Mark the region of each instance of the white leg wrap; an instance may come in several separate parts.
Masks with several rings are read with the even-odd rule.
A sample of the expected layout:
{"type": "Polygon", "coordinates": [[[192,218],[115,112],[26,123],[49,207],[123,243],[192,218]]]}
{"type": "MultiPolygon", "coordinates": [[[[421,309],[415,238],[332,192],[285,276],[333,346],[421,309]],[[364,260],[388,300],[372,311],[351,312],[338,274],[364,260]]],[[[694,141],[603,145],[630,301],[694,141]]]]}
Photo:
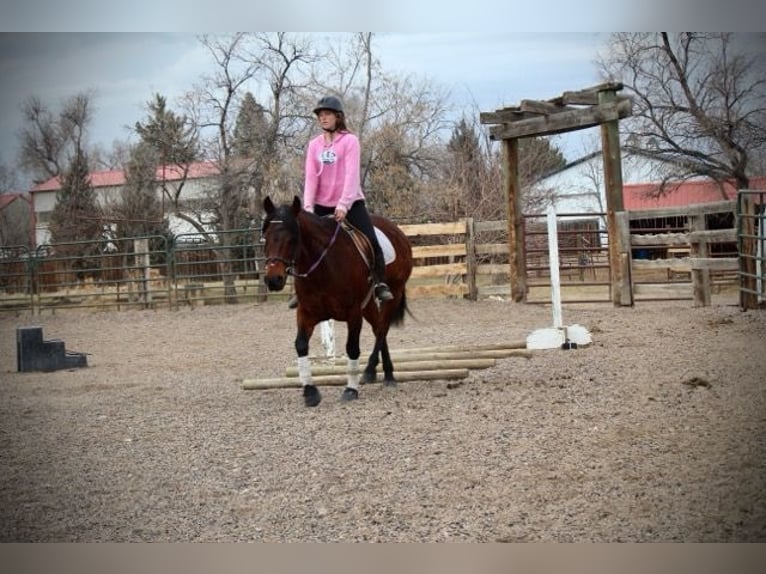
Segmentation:
{"type": "Polygon", "coordinates": [[[359,370],[359,359],[354,360],[348,359],[347,363],[347,367],[348,381],[347,386],[354,389],[358,390],[359,384],[360,375],[359,370]]]}
{"type": "Polygon", "coordinates": [[[298,357],[297,362],[299,378],[302,386],[312,384],[312,378],[311,371],[310,360],[308,356],[298,357]]]}

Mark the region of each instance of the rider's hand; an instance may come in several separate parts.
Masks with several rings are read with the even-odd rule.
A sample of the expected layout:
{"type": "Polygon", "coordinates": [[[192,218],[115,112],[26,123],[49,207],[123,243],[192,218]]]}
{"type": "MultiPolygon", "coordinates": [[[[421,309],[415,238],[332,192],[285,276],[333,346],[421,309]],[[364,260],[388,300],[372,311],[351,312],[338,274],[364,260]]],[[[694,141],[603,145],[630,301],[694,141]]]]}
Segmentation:
{"type": "Polygon", "coordinates": [[[341,222],[345,219],[347,211],[340,207],[336,207],[334,213],[334,217],[337,222],[341,222]]]}

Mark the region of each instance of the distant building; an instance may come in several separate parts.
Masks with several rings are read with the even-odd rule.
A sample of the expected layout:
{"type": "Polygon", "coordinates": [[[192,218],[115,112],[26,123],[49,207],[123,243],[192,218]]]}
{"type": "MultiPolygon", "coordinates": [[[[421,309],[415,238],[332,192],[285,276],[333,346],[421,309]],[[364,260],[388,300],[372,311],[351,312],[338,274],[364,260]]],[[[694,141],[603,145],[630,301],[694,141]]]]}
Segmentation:
{"type": "MultiPolygon", "coordinates": [[[[568,239],[579,242],[576,247],[606,248],[608,244],[606,216],[606,199],[602,153],[598,151],[572,162],[539,180],[535,185],[536,190],[551,198],[557,214],[566,216],[559,223],[561,231],[578,231],[568,239]]],[[[669,183],[660,194],[661,182],[675,172],[673,164],[661,161],[642,153],[624,154],[622,158],[623,206],[628,211],[662,208],[675,208],[736,198],[736,188],[730,181],[720,186],[709,178],[697,177],[674,184],[669,183]]],[[[683,218],[671,217],[637,223],[638,228],[643,225],[655,228],[667,228],[684,224],[683,218]]],[[[750,189],[766,189],[766,177],[751,177],[750,189]]],[[[734,223],[722,219],[717,225],[729,227],[734,223]]],[[[530,226],[544,227],[544,223],[535,220],[530,226]]],[[[732,245],[722,245],[727,249],[731,249],[732,245]]],[[[568,240],[566,233],[561,241],[568,240]]],[[[544,246],[537,245],[539,249],[544,250],[544,246]]]]}
{"type": "Polygon", "coordinates": [[[10,208],[11,205],[22,197],[21,193],[8,192],[0,194],[0,211],[10,208]]]}
{"type": "MultiPolygon", "coordinates": [[[[663,194],[658,194],[661,179],[673,173],[673,165],[653,158],[644,154],[623,154],[622,161],[623,200],[625,210],[632,210],[682,206],[723,200],[722,192],[718,185],[708,178],[696,177],[678,184],[670,184],[663,194]]],[[[598,151],[570,163],[536,182],[535,188],[551,190],[557,213],[584,214],[602,213],[606,211],[606,203],[602,154],[598,151]]],[[[750,184],[751,189],[766,189],[766,177],[751,177],[750,184]]],[[[723,185],[726,198],[736,198],[736,187],[729,182],[723,185]]]]}
{"type": "MultiPolygon", "coordinates": [[[[158,166],[156,172],[157,194],[158,200],[163,201],[163,185],[173,194],[183,183],[181,194],[184,201],[202,198],[219,184],[219,170],[215,162],[197,162],[188,165],[188,172],[184,175],[184,170],[176,166],[158,166]]],[[[50,242],[49,222],[55,206],[57,194],[61,188],[60,177],[54,177],[34,187],[31,191],[32,203],[35,219],[35,236],[37,246],[50,242]]],[[[91,172],[90,182],[96,194],[96,200],[102,206],[118,201],[121,191],[125,184],[125,175],[122,169],[91,172]]],[[[183,221],[177,218],[170,217],[171,232],[178,233],[189,231],[188,226],[184,226],[183,221]]]]}
{"type": "Polygon", "coordinates": [[[26,245],[33,239],[34,219],[34,214],[31,208],[31,200],[29,194],[14,192],[7,192],[0,194],[0,230],[0,245],[8,246],[15,245],[26,245]]]}

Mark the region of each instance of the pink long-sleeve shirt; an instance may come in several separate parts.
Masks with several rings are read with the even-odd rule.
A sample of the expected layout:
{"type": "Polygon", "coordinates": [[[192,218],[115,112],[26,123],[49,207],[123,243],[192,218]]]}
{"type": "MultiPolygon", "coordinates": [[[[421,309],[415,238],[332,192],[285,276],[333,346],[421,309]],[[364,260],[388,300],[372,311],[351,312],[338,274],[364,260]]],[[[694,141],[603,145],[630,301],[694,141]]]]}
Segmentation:
{"type": "Polygon", "coordinates": [[[328,207],[339,207],[347,211],[354,202],[364,198],[360,181],[360,145],[357,136],[349,132],[336,133],[331,144],[326,144],[323,133],[313,139],[308,143],[305,161],[305,179],[303,201],[306,210],[312,210],[316,204],[328,207]]]}

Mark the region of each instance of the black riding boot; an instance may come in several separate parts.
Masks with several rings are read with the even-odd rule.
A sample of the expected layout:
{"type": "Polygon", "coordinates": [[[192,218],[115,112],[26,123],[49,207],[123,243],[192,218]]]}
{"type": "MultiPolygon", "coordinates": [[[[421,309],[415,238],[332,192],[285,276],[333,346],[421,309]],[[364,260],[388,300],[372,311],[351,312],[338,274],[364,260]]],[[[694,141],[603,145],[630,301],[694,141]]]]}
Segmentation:
{"type": "Polygon", "coordinates": [[[394,297],[388,286],[385,282],[377,282],[375,286],[375,295],[378,300],[382,302],[393,300],[394,297]]]}
{"type": "Polygon", "coordinates": [[[378,248],[375,255],[375,268],[373,276],[375,283],[374,291],[376,299],[381,302],[392,301],[394,297],[389,287],[384,281],[385,275],[385,263],[383,257],[382,250],[378,248]]]}

